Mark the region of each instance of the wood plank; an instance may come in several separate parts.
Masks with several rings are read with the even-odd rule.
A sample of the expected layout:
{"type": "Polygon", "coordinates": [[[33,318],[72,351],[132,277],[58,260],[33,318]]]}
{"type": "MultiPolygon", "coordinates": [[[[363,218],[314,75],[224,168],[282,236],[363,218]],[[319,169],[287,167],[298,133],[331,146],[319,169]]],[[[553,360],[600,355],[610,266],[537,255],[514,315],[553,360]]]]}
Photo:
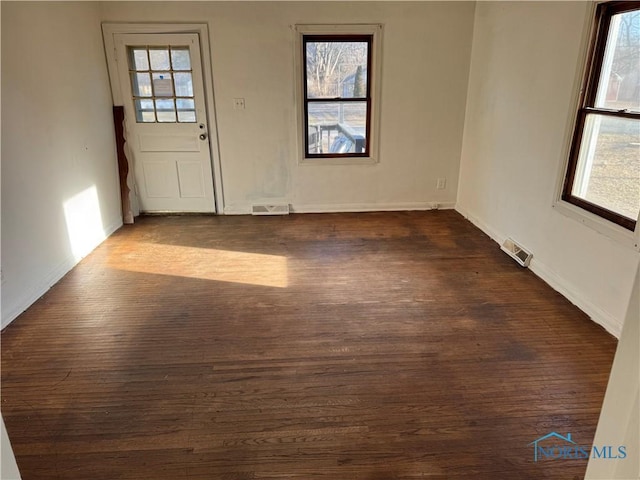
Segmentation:
{"type": "Polygon", "coordinates": [[[569,433],[583,446],[592,441],[617,341],[537,277],[508,258],[491,240],[453,211],[252,217],[178,216],[145,218],[116,232],[2,333],[2,410],[23,479],[415,479],[583,478],[586,460],[546,460],[534,464],[530,442],[551,431],[569,433]]]}

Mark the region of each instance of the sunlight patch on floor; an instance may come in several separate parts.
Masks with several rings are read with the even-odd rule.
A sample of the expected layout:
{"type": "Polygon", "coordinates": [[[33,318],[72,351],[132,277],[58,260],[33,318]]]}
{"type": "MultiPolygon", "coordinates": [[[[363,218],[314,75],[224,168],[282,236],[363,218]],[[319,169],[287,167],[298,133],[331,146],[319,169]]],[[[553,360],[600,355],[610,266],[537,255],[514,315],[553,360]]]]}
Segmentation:
{"type": "Polygon", "coordinates": [[[141,243],[128,250],[125,254],[112,258],[108,264],[112,268],[135,272],[162,275],[169,275],[189,278],[246,284],[271,287],[284,288],[288,287],[287,258],[283,256],[174,245],[147,243],[141,243]]]}

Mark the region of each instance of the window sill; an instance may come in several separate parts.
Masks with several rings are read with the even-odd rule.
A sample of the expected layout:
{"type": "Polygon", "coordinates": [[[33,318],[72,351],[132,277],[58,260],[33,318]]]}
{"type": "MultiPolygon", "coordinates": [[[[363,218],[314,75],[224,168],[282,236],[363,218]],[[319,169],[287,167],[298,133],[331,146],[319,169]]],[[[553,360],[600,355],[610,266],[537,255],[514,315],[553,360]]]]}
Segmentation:
{"type": "Polygon", "coordinates": [[[636,251],[640,251],[640,229],[636,225],[636,231],[631,231],[572,204],[563,200],[557,200],[553,206],[555,210],[562,214],[579,222],[603,235],[624,246],[632,249],[636,251]]]}
{"type": "Polygon", "coordinates": [[[373,165],[378,163],[378,160],[372,157],[325,157],[321,158],[304,158],[299,160],[299,165],[329,166],[350,165],[373,165]]]}

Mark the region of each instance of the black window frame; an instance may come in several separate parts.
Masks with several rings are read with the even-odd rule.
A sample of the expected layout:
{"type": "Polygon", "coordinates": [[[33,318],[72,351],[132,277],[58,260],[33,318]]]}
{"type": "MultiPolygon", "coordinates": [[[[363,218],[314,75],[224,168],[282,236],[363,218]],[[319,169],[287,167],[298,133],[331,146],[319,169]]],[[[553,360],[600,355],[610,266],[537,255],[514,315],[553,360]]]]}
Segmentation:
{"type": "Polygon", "coordinates": [[[304,159],[341,158],[366,158],[371,156],[372,88],[371,90],[373,72],[372,65],[374,38],[374,34],[302,34],[302,69],[303,115],[304,159]],[[307,87],[307,44],[315,42],[362,42],[367,43],[367,72],[366,97],[344,97],[340,96],[325,98],[309,98],[307,87]],[[309,121],[308,108],[310,103],[344,103],[352,102],[359,103],[366,102],[366,120],[364,148],[362,152],[328,153],[309,153],[309,121]]]}
{"type": "Polygon", "coordinates": [[[599,4],[596,9],[595,24],[595,34],[592,39],[586,72],[583,82],[582,95],[575,125],[570,152],[568,167],[565,176],[561,198],[565,201],[632,231],[636,229],[637,219],[631,219],[625,216],[572,194],[587,116],[593,114],[618,118],[630,118],[640,121],[640,112],[636,111],[607,109],[595,106],[596,95],[598,90],[611,22],[614,15],[640,9],[640,3],[632,1],[613,1],[599,4]]]}

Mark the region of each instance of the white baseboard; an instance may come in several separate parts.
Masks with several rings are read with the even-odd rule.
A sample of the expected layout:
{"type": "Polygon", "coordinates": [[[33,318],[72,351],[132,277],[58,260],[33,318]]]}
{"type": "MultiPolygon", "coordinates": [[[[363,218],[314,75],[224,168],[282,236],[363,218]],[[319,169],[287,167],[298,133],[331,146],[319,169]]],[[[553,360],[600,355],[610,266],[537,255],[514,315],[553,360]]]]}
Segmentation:
{"type": "MultiPolygon", "coordinates": [[[[379,211],[399,211],[432,210],[437,209],[444,210],[453,209],[455,206],[455,202],[408,202],[404,203],[396,203],[374,204],[368,203],[346,204],[291,204],[291,213],[342,213],[372,212],[379,211]]],[[[229,215],[242,215],[251,214],[251,206],[230,206],[224,208],[224,214],[229,215]]]]}
{"type": "MultiPolygon", "coordinates": [[[[616,338],[620,338],[622,327],[622,322],[607,312],[599,308],[586,298],[569,282],[547,265],[534,256],[529,267],[531,271],[590,317],[593,321],[601,326],[616,338]]],[[[455,209],[472,223],[500,245],[503,243],[507,236],[489,226],[471,213],[457,205],[455,209]]]]}
{"type": "MultiPolygon", "coordinates": [[[[74,267],[77,262],[71,254],[45,275],[35,284],[24,290],[21,296],[11,302],[12,304],[3,314],[1,325],[3,329],[43,295],[69,271],[74,267]]],[[[6,299],[2,302],[6,304],[6,299]]]]}
{"type": "Polygon", "coordinates": [[[346,212],[344,213],[359,212],[392,211],[406,211],[444,209],[452,209],[456,206],[454,202],[409,202],[405,203],[367,204],[319,204],[293,205],[291,210],[295,213],[335,213],[346,212]]]}
{"type": "MultiPolygon", "coordinates": [[[[3,315],[1,323],[2,330],[7,326],[35,302],[68,273],[79,261],[73,255],[69,255],[46,274],[37,282],[29,288],[25,290],[22,294],[3,315]]],[[[92,248],[92,251],[123,225],[122,218],[118,218],[103,230],[105,234],[104,239],[92,248]]]]}
{"type": "Polygon", "coordinates": [[[611,334],[619,339],[622,331],[622,323],[610,314],[601,309],[578,293],[573,286],[542,262],[538,261],[533,256],[529,269],[534,273],[588,315],[594,321],[600,325],[611,334]]]}
{"type": "Polygon", "coordinates": [[[223,214],[226,215],[249,215],[253,212],[251,206],[225,206],[223,210],[223,214]]]}

